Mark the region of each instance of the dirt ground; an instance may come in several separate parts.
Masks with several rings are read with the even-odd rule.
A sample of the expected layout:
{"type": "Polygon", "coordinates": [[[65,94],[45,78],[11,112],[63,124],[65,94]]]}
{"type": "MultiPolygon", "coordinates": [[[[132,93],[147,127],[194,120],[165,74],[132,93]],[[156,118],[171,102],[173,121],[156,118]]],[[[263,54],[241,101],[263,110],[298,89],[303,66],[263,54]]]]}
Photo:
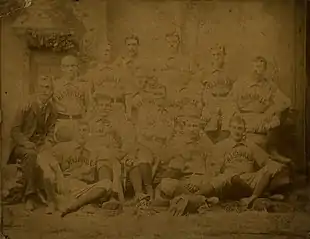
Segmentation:
{"type": "Polygon", "coordinates": [[[266,238],[282,239],[287,238],[308,238],[306,233],[310,232],[310,214],[301,212],[287,213],[247,212],[240,213],[232,212],[209,212],[203,215],[192,215],[184,217],[173,217],[164,212],[159,213],[152,216],[143,215],[139,217],[133,214],[133,210],[127,208],[124,213],[110,218],[99,210],[93,214],[89,214],[85,212],[80,212],[69,215],[62,219],[59,214],[51,215],[44,214],[43,209],[39,209],[29,216],[23,213],[22,205],[6,207],[6,213],[10,212],[5,218],[3,232],[12,239],[26,239],[24,238],[38,239],[42,238],[47,239],[57,238],[58,239],[90,239],[94,238],[109,239],[157,239],[180,238],[184,239],[221,238],[251,238],[255,239],[266,238]]]}

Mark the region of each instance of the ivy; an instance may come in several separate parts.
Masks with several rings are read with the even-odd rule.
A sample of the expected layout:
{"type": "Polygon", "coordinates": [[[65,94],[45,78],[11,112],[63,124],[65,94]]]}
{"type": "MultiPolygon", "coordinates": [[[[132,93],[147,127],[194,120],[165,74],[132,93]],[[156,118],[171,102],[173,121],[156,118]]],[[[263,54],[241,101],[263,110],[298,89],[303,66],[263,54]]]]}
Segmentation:
{"type": "Polygon", "coordinates": [[[65,33],[61,32],[59,33],[53,32],[47,33],[49,32],[42,32],[35,30],[29,29],[26,33],[26,38],[30,49],[38,49],[42,50],[46,49],[51,50],[58,52],[62,52],[69,51],[69,50],[77,48],[77,44],[74,38],[72,33],[65,33]]]}

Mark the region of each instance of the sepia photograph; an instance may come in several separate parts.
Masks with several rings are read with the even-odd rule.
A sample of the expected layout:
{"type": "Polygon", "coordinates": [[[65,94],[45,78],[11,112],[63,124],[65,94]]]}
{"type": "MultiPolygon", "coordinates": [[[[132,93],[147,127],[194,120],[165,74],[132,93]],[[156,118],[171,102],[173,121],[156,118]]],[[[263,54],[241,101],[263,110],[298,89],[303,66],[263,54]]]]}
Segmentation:
{"type": "Polygon", "coordinates": [[[0,0],[0,58],[1,188],[1,239],[50,239],[54,238],[73,239],[205,239],[221,238],[262,239],[310,239],[310,137],[309,78],[310,6],[306,0],[0,0]]]}

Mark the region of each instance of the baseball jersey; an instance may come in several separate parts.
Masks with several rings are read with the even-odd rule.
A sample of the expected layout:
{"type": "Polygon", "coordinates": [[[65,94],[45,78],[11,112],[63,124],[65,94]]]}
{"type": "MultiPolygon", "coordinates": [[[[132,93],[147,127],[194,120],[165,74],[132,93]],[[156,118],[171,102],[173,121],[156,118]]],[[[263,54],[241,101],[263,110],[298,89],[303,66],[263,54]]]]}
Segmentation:
{"type": "Polygon", "coordinates": [[[152,151],[146,146],[139,142],[135,142],[137,143],[127,152],[126,160],[128,160],[132,162],[132,165],[128,165],[127,163],[127,166],[134,166],[138,165],[142,163],[147,163],[152,165],[154,162],[154,157],[152,151]]]}
{"type": "Polygon", "coordinates": [[[213,149],[211,153],[207,159],[207,165],[211,167],[209,169],[211,174],[217,174],[220,172],[231,175],[239,175],[245,173],[250,173],[255,172],[256,166],[261,167],[265,165],[269,162],[269,155],[261,148],[255,144],[247,140],[241,142],[237,142],[230,138],[228,138],[216,144],[213,149]]]}
{"type": "Polygon", "coordinates": [[[129,94],[129,95],[136,94],[139,90],[139,78],[142,73],[143,69],[142,63],[138,59],[134,59],[127,57],[120,57],[115,61],[114,65],[117,70],[117,74],[116,76],[118,79],[118,89],[126,95],[129,94]]]}
{"type": "Polygon", "coordinates": [[[258,82],[253,80],[243,81],[239,81],[234,88],[234,94],[235,98],[238,108],[241,112],[265,113],[268,109],[274,105],[277,109],[281,110],[286,108],[290,104],[290,100],[281,92],[275,84],[267,79],[263,79],[262,81],[258,82]]]}
{"type": "Polygon", "coordinates": [[[182,56],[178,55],[176,56],[171,56],[164,60],[164,64],[158,70],[158,77],[161,81],[162,84],[166,87],[167,93],[167,98],[169,101],[173,101],[179,98],[180,91],[187,86],[188,83],[190,79],[190,65],[188,61],[182,56]]]}
{"type": "Polygon", "coordinates": [[[205,83],[204,89],[202,93],[203,108],[202,113],[202,117],[208,122],[206,130],[218,130],[219,124],[220,124],[222,130],[228,130],[229,122],[231,117],[235,111],[235,107],[233,102],[230,96],[230,93],[234,83],[234,81],[228,77],[222,69],[218,70],[214,70],[210,76],[205,83]]]}
{"type": "Polygon", "coordinates": [[[147,82],[141,91],[140,96],[142,100],[142,103],[138,111],[138,127],[141,129],[147,129],[153,130],[153,132],[157,131],[157,133],[161,133],[166,135],[163,137],[167,137],[171,133],[172,125],[172,119],[166,114],[168,113],[165,106],[166,94],[166,90],[164,86],[158,83],[155,79],[151,79],[151,80],[147,82]]]}
{"type": "Polygon", "coordinates": [[[60,78],[54,81],[54,93],[53,100],[58,113],[71,116],[85,114],[86,110],[88,98],[89,85],[85,82],[77,81],[66,81],[60,78]]]}
{"type": "Polygon", "coordinates": [[[96,154],[93,150],[90,144],[82,145],[77,144],[79,143],[72,141],[74,142],[66,142],[57,144],[53,149],[54,155],[59,163],[65,177],[69,177],[83,181],[87,183],[91,183],[95,182],[98,163],[98,158],[96,154]]]}
{"type": "Polygon", "coordinates": [[[103,90],[108,92],[113,91],[114,93],[117,89],[118,79],[116,74],[115,71],[114,65],[110,64],[109,65],[105,64],[102,64],[97,67],[87,74],[87,77],[91,83],[91,93],[94,93],[95,91],[99,91],[103,90]]]}
{"type": "Polygon", "coordinates": [[[248,132],[264,132],[264,129],[269,129],[268,124],[272,124],[272,121],[276,121],[280,123],[279,117],[281,112],[291,106],[291,102],[289,98],[284,95],[278,88],[275,84],[267,79],[263,79],[262,81],[258,82],[259,81],[249,80],[248,81],[242,80],[238,81],[234,86],[232,93],[232,96],[239,112],[241,113],[246,122],[248,132]],[[268,122],[263,120],[267,117],[273,116],[268,122]]]}
{"type": "Polygon", "coordinates": [[[170,159],[169,167],[178,168],[182,170],[193,173],[204,174],[205,170],[205,158],[211,147],[212,143],[208,138],[204,137],[197,137],[197,139],[190,139],[184,135],[180,134],[175,134],[169,141],[167,144],[167,158],[171,158],[170,159]]]}
{"type": "Polygon", "coordinates": [[[117,131],[114,129],[110,119],[107,118],[109,117],[102,117],[98,116],[91,119],[90,123],[91,127],[91,135],[95,142],[93,143],[103,146],[103,145],[108,148],[121,148],[122,145],[121,138],[117,131]]]}

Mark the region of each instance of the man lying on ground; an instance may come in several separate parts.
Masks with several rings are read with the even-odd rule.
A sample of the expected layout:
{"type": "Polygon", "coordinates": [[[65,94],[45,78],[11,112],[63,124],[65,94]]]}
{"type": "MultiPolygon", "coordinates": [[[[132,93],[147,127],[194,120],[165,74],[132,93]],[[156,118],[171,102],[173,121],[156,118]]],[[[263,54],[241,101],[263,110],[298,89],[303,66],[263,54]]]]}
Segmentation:
{"type": "Polygon", "coordinates": [[[230,130],[231,134],[229,138],[216,144],[211,155],[208,159],[215,163],[213,170],[217,167],[216,173],[211,180],[200,185],[199,189],[195,194],[196,196],[182,196],[174,200],[171,209],[175,214],[182,215],[189,204],[198,204],[196,208],[204,204],[208,197],[219,197],[226,189],[236,185],[240,186],[247,187],[251,193],[249,196],[241,199],[241,204],[249,209],[255,200],[263,195],[264,192],[269,189],[273,189],[282,185],[272,183],[275,182],[289,183],[289,177],[286,165],[272,160],[269,155],[254,143],[251,142],[246,139],[245,130],[245,122],[240,116],[234,115],[230,122],[230,130]],[[285,180],[275,180],[279,177],[285,180]]]}
{"type": "MultiPolygon", "coordinates": [[[[70,213],[74,212],[86,205],[94,203],[101,203],[109,200],[112,194],[112,190],[113,180],[108,172],[106,165],[106,158],[102,159],[92,147],[89,143],[89,126],[87,121],[81,120],[79,122],[79,135],[75,141],[60,143],[54,147],[53,154],[45,154],[39,159],[39,163],[44,173],[44,177],[46,181],[49,181],[51,186],[46,190],[48,197],[52,203],[53,207],[50,207],[47,213],[51,213],[55,210],[58,210],[59,202],[57,195],[57,191],[64,195],[68,201],[68,204],[63,211],[61,215],[63,217],[70,213]],[[56,182],[57,188],[53,187],[56,182]]],[[[118,162],[112,158],[110,158],[112,167],[113,169],[117,168],[118,162]]]]}
{"type": "Polygon", "coordinates": [[[154,205],[168,205],[173,198],[182,194],[189,194],[195,191],[195,187],[191,184],[197,184],[197,186],[205,173],[205,158],[212,145],[211,141],[200,134],[203,127],[203,123],[199,118],[193,115],[180,116],[176,120],[173,135],[167,143],[166,150],[165,161],[168,163],[160,165],[161,171],[158,172],[157,178],[160,178],[160,182],[156,188],[154,205]]]}

